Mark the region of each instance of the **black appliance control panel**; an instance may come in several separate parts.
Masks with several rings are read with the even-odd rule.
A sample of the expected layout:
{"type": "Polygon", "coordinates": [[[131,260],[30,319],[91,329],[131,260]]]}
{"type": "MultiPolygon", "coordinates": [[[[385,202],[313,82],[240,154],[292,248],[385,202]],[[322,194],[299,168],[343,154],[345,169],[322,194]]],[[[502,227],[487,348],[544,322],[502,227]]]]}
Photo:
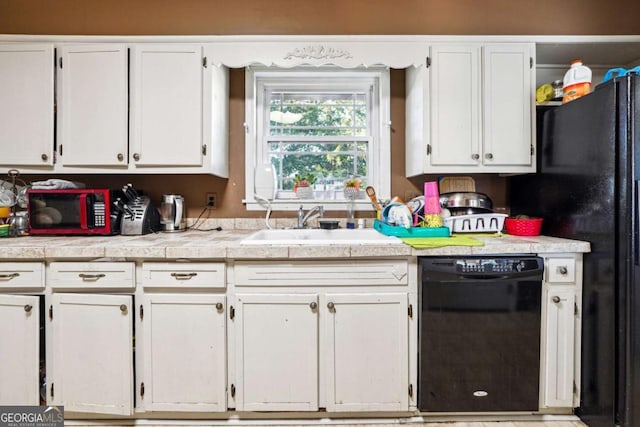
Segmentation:
{"type": "Polygon", "coordinates": [[[423,259],[423,268],[427,269],[432,272],[438,272],[446,274],[474,275],[491,274],[515,274],[538,271],[543,269],[543,263],[541,258],[533,256],[494,257],[477,256],[479,257],[463,257],[457,258],[439,257],[427,258],[423,259]]]}

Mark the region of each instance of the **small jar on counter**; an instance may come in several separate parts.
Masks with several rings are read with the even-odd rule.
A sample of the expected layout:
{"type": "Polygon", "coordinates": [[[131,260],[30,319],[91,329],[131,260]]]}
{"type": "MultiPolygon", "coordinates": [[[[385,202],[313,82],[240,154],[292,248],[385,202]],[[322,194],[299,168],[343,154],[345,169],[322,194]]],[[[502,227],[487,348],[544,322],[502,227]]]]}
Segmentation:
{"type": "Polygon", "coordinates": [[[563,97],[564,93],[563,88],[563,81],[561,80],[556,80],[552,82],[553,93],[553,97],[552,100],[555,101],[561,101],[563,97]]]}

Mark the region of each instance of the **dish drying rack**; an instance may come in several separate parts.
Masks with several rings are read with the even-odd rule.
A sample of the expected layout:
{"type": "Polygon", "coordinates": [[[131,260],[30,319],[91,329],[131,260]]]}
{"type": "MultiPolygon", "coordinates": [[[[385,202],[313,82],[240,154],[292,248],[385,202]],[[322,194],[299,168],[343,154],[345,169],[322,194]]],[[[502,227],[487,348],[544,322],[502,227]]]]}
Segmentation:
{"type": "Polygon", "coordinates": [[[444,225],[450,229],[452,233],[479,232],[501,232],[503,228],[505,219],[508,215],[507,214],[491,213],[486,214],[478,214],[451,216],[443,219],[444,225]]]}
{"type": "Polygon", "coordinates": [[[17,178],[20,176],[20,172],[16,169],[10,169],[7,173],[9,180],[0,180],[0,191],[5,192],[10,190],[12,199],[9,206],[11,209],[11,214],[15,216],[17,207],[23,205],[26,209],[26,198],[21,201],[21,193],[23,188],[27,186],[24,180],[17,178]],[[19,189],[17,183],[19,183],[20,187],[19,189]]]}

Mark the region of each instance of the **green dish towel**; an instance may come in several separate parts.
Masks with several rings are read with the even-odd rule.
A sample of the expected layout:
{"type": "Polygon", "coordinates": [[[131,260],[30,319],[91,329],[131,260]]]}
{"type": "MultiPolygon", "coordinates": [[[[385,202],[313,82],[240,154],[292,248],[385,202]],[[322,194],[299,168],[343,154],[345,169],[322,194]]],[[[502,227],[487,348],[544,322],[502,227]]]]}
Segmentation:
{"type": "Polygon", "coordinates": [[[437,237],[415,238],[400,238],[403,242],[417,249],[426,249],[450,246],[484,246],[483,242],[467,236],[454,235],[450,237],[437,237]]]}

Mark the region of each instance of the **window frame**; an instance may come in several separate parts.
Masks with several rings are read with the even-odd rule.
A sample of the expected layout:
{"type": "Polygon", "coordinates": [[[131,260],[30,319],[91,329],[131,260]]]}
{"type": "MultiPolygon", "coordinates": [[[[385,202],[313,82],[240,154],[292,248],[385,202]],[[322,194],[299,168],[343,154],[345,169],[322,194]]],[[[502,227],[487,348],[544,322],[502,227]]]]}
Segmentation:
{"type": "MultiPolygon", "coordinates": [[[[337,80],[343,86],[349,78],[359,78],[358,86],[367,81],[375,80],[375,89],[371,94],[372,106],[371,142],[368,149],[369,153],[368,164],[369,179],[368,184],[373,186],[381,199],[389,198],[391,174],[390,148],[391,144],[390,109],[390,72],[388,67],[375,67],[348,69],[333,67],[299,67],[288,69],[268,67],[251,67],[245,69],[245,203],[248,210],[266,210],[265,203],[255,200],[255,166],[268,159],[264,132],[268,131],[268,123],[264,111],[266,106],[262,89],[265,86],[310,87],[314,85],[300,83],[301,79],[310,79],[326,86],[328,82],[337,80]]],[[[302,200],[294,198],[271,199],[271,210],[288,211],[297,210],[302,205],[306,208],[316,205],[322,205],[327,210],[346,210],[349,202],[342,199],[324,199],[302,200]]],[[[371,210],[370,200],[366,198],[354,200],[356,210],[371,210]]]]}

